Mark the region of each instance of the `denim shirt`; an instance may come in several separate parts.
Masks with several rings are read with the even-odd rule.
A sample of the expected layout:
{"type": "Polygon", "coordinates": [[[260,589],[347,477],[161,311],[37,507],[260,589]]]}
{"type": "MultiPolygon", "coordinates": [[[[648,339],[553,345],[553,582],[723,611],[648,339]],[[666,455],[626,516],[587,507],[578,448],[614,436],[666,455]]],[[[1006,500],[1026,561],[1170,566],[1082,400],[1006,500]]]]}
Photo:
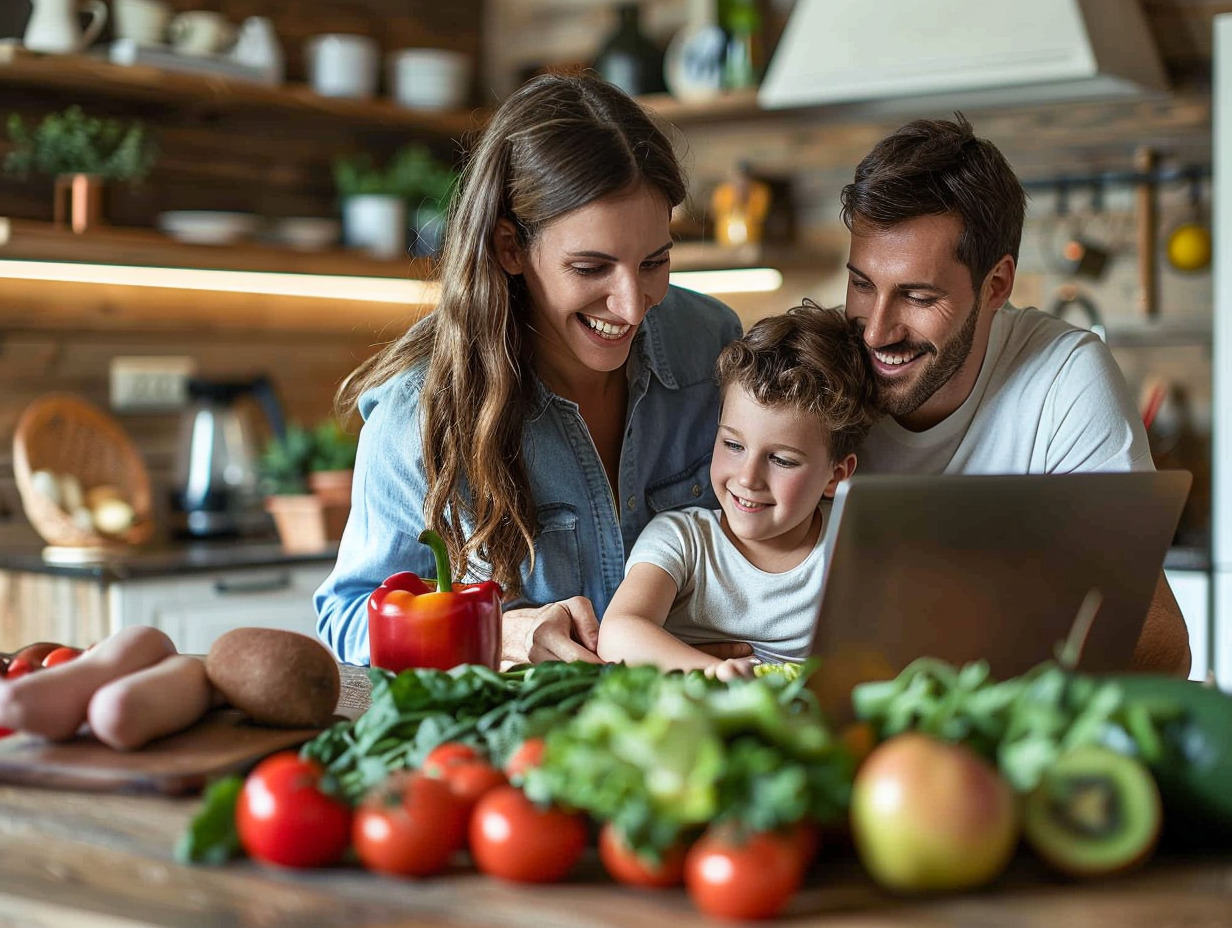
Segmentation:
{"type": "MultiPolygon", "coordinates": [[[[719,349],[740,334],[740,321],[724,303],[690,291],[670,287],[664,301],[649,311],[634,338],[627,367],[629,398],[616,499],[597,451],[576,404],[552,393],[536,377],[531,408],[524,425],[522,448],[538,516],[534,571],[522,563],[523,595],[505,603],[505,608],[542,604],[579,595],[588,597],[601,617],[623,577],[626,555],[650,518],[658,512],[694,505],[718,507],[709,479],[709,467],[718,418],[718,394],[713,372],[719,349]]],[[[429,576],[435,573],[431,551],[416,540],[423,526],[423,503],[427,493],[418,410],[425,369],[420,365],[363,394],[358,405],[365,423],[361,432],[352,493],[352,507],[334,569],[315,595],[318,634],[344,663],[369,663],[366,600],[389,575],[406,570],[429,576]]],[[[467,571],[472,578],[485,572],[480,564],[467,571]]]]}

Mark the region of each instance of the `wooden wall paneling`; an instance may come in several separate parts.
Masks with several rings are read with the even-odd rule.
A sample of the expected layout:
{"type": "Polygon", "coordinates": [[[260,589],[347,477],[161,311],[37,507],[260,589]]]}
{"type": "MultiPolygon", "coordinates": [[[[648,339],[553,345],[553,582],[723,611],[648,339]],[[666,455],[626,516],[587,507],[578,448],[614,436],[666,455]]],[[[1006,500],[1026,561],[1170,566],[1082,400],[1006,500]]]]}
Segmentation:
{"type": "Polygon", "coordinates": [[[10,651],[37,641],[54,641],[77,647],[85,647],[107,636],[111,631],[104,587],[96,581],[73,579],[54,575],[0,571],[0,650],[10,651]]]}

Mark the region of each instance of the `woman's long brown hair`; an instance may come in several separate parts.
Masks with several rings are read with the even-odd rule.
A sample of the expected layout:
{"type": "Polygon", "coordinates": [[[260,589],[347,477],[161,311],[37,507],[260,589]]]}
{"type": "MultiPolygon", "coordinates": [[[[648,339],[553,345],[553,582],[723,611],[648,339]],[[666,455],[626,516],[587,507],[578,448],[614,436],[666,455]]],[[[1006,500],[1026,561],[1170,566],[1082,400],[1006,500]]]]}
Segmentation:
{"type": "Polygon", "coordinates": [[[521,565],[528,557],[533,565],[537,513],[522,452],[522,435],[533,387],[533,362],[524,325],[529,313],[521,278],[508,276],[498,261],[493,240],[498,218],[512,221],[521,247],[529,248],[543,228],[557,218],[598,199],[643,183],[662,194],[669,209],[683,201],[687,189],[671,143],[635,101],[610,84],[585,76],[544,75],[520,87],[496,111],[471,154],[449,214],[439,270],[441,296],[434,312],[355,370],[337,392],[338,409],[350,412],[363,392],[426,360],[427,372],[419,403],[428,493],[423,505],[424,523],[442,533],[454,564],[467,564],[471,576],[487,574],[475,561],[489,564],[490,574],[511,598],[521,593],[521,565]]]}

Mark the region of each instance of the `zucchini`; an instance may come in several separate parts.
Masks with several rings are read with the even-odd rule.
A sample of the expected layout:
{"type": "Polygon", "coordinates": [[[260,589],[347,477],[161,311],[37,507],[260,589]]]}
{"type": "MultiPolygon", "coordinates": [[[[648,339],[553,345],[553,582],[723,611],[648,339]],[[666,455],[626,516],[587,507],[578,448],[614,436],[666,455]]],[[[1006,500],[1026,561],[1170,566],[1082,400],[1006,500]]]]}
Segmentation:
{"type": "Polygon", "coordinates": [[[1183,829],[1185,838],[1212,838],[1232,836],[1232,696],[1214,687],[1177,678],[1152,675],[1120,675],[1113,678],[1123,689],[1127,704],[1139,703],[1154,707],[1166,706],[1178,710],[1176,717],[1161,724],[1163,749],[1158,757],[1148,762],[1159,786],[1167,813],[1165,818],[1170,830],[1183,829]]]}

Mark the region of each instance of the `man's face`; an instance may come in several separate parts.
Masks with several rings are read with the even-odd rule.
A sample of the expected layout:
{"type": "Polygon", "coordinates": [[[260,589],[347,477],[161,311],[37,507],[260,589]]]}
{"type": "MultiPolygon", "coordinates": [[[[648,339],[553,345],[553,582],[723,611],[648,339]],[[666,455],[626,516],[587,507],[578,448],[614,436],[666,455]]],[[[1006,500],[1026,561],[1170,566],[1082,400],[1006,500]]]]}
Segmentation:
{"type": "MultiPolygon", "coordinates": [[[[879,407],[907,428],[919,431],[935,425],[960,407],[975,384],[987,344],[993,314],[984,312],[967,268],[956,259],[956,244],[962,228],[960,219],[950,213],[908,220],[882,231],[856,220],[851,237],[846,315],[861,334],[876,381],[879,407]]],[[[1007,289],[997,305],[1009,294],[1007,289]]]]}

